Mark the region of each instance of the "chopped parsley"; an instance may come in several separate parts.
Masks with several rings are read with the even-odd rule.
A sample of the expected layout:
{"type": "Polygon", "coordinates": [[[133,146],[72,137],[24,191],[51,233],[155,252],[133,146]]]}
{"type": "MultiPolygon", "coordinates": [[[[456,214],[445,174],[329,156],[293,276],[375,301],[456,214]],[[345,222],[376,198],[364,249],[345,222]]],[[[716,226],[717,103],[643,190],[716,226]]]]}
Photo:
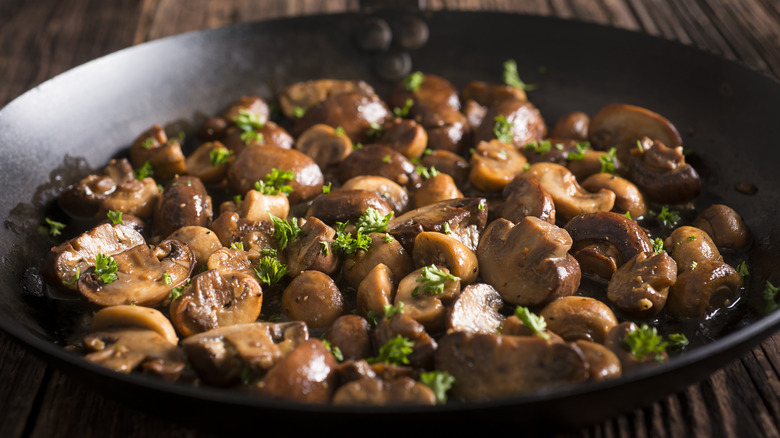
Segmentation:
{"type": "Polygon", "coordinates": [[[385,233],[382,239],[386,243],[391,243],[395,241],[395,239],[391,234],[387,233],[385,233]]]}
{"type": "Polygon", "coordinates": [[[530,85],[523,82],[519,77],[516,60],[506,60],[503,65],[503,80],[505,84],[525,91],[529,91],[534,89],[537,87],[534,85],[530,85]]]}
{"type": "Polygon", "coordinates": [[[443,293],[444,291],[445,282],[449,280],[454,281],[459,281],[460,277],[455,276],[444,271],[433,265],[422,267],[420,271],[420,276],[416,281],[421,284],[415,288],[412,293],[412,297],[417,297],[421,291],[430,295],[437,295],[443,293]]]}
{"type": "Polygon", "coordinates": [[[396,306],[391,305],[387,305],[383,306],[384,316],[387,319],[391,319],[398,314],[402,314],[404,310],[404,304],[401,300],[396,306]]]}
{"type": "Polygon", "coordinates": [[[245,144],[249,144],[255,141],[259,142],[263,140],[263,135],[258,131],[263,129],[264,125],[261,120],[259,114],[243,109],[239,111],[239,115],[234,118],[235,125],[242,131],[240,138],[245,144]]]}
{"type": "Polygon", "coordinates": [[[740,276],[743,281],[744,281],[744,277],[745,277],[750,275],[748,267],[746,262],[744,261],[745,260],[741,261],[736,265],[735,269],[740,276]]]}
{"type": "Polygon", "coordinates": [[[664,245],[664,240],[659,237],[655,237],[652,242],[653,248],[653,252],[656,253],[660,253],[665,252],[664,245]]]}
{"type": "Polygon", "coordinates": [[[304,116],[306,112],[306,109],[302,107],[298,106],[295,106],[293,109],[293,117],[296,118],[300,118],[304,116]]]}
{"type": "Polygon", "coordinates": [[[273,257],[268,256],[264,256],[260,261],[257,268],[254,269],[255,273],[262,283],[269,285],[277,283],[287,274],[288,270],[287,266],[283,264],[273,257]]]}
{"type": "Polygon", "coordinates": [[[47,217],[44,219],[49,229],[45,231],[51,236],[59,236],[66,227],[66,225],[60,222],[55,221],[47,217]]]}
{"type": "Polygon", "coordinates": [[[149,161],[145,161],[139,168],[134,170],[134,175],[137,180],[142,180],[148,177],[153,177],[154,173],[154,166],[149,161]]]}
{"type": "Polygon", "coordinates": [[[153,146],[155,145],[155,141],[153,137],[147,137],[142,141],[141,146],[145,149],[149,149],[153,146]]]}
{"type": "Polygon", "coordinates": [[[601,165],[601,173],[607,173],[614,174],[616,167],[616,148],[612,147],[606,153],[599,156],[599,161],[601,165]]]}
{"type": "MultiPolygon", "coordinates": [[[[382,136],[384,129],[379,123],[375,122],[370,122],[370,128],[366,132],[366,136],[371,137],[378,138],[382,136]]],[[[382,159],[384,163],[389,162],[389,156],[386,156],[387,160],[382,159]]]]}
{"type": "Polygon", "coordinates": [[[393,211],[385,215],[381,215],[374,207],[368,207],[357,221],[356,226],[356,231],[363,234],[378,233],[385,232],[390,220],[393,216],[393,211]]]}
{"type": "Polygon", "coordinates": [[[586,154],[590,147],[590,145],[587,141],[582,143],[576,143],[574,151],[570,151],[567,155],[567,159],[573,161],[578,161],[584,159],[586,154]]]}
{"type": "Polygon", "coordinates": [[[123,224],[123,213],[124,212],[120,211],[109,210],[106,215],[109,220],[114,224],[123,224]]]}
{"type": "Polygon", "coordinates": [[[681,350],[689,344],[689,340],[684,334],[680,333],[669,334],[669,348],[676,350],[681,350]]]}
{"type": "Polygon", "coordinates": [[[524,146],[525,149],[532,150],[541,155],[543,155],[551,151],[552,145],[549,140],[543,140],[539,141],[535,140],[533,142],[529,143],[524,146]]]}
{"type": "Polygon", "coordinates": [[[414,343],[407,338],[399,334],[385,343],[379,350],[379,355],[376,357],[367,358],[366,361],[371,364],[376,363],[385,363],[393,365],[408,365],[409,361],[408,357],[413,351],[414,343]]]}
{"type": "Polygon", "coordinates": [[[434,166],[428,167],[423,166],[418,164],[415,169],[416,173],[423,177],[426,180],[436,176],[440,173],[434,166]]]}
{"type": "Polygon", "coordinates": [[[656,218],[664,227],[671,228],[680,220],[680,216],[679,212],[674,210],[670,210],[668,206],[664,205],[661,210],[656,216],[656,218]]]}
{"type": "Polygon", "coordinates": [[[433,371],[425,371],[420,374],[420,382],[429,387],[434,392],[437,403],[442,404],[446,403],[447,399],[447,392],[455,382],[455,377],[445,371],[439,371],[435,370],[433,371]]]}
{"type": "Polygon", "coordinates": [[[345,254],[349,255],[354,253],[359,250],[366,250],[370,247],[372,240],[369,236],[360,231],[356,231],[354,236],[345,230],[349,222],[337,222],[337,227],[335,239],[332,243],[332,246],[341,250],[345,254]]]}
{"type": "Polygon", "coordinates": [[[278,253],[276,249],[270,248],[265,248],[260,251],[260,255],[263,256],[269,256],[276,257],[278,253]]]}
{"type": "Polygon", "coordinates": [[[63,280],[63,284],[66,286],[74,286],[77,282],[79,280],[81,273],[80,267],[77,267],[76,271],[72,278],[69,280],[63,280]]]}
{"type": "Polygon", "coordinates": [[[118,276],[116,273],[118,269],[118,264],[113,257],[101,253],[96,255],[96,260],[94,270],[95,274],[102,280],[102,282],[107,284],[116,280],[118,276]]]}
{"type": "Polygon", "coordinates": [[[663,354],[668,345],[658,333],[656,327],[651,327],[646,324],[643,324],[634,330],[628,333],[624,339],[624,341],[629,348],[632,355],[638,360],[642,360],[649,355],[653,355],[656,361],[661,361],[664,359],[663,354]]]}
{"type": "Polygon", "coordinates": [[[184,286],[173,287],[168,296],[170,300],[174,300],[179,299],[182,295],[182,291],[187,287],[183,285],[184,286]]]}
{"type": "Polygon", "coordinates": [[[386,155],[382,158],[382,162],[385,163],[389,163],[391,161],[391,157],[390,155],[386,155]]]}
{"type": "Polygon", "coordinates": [[[413,99],[407,99],[404,105],[401,109],[397,107],[393,109],[393,112],[396,117],[401,117],[401,118],[409,116],[409,112],[414,103],[413,99]]]}
{"type": "Polygon", "coordinates": [[[273,236],[278,243],[280,249],[284,250],[300,233],[301,229],[298,224],[297,218],[293,218],[292,221],[289,221],[270,215],[274,226],[274,231],[273,236]]]}
{"type": "Polygon", "coordinates": [[[545,331],[546,323],[543,317],[535,314],[526,307],[518,306],[515,311],[515,315],[521,320],[524,325],[535,333],[545,339],[549,339],[549,333],[545,331]]]}
{"type": "Polygon", "coordinates": [[[326,185],[323,185],[322,189],[322,193],[325,194],[329,194],[331,191],[332,186],[332,182],[330,182],[326,185]]]}
{"type": "Polygon", "coordinates": [[[403,81],[404,86],[406,90],[414,92],[418,91],[423,82],[425,78],[424,74],[419,71],[415,71],[407,76],[403,81]]]}
{"type": "Polygon", "coordinates": [[[209,153],[209,158],[211,166],[216,166],[221,165],[226,163],[228,159],[233,153],[233,151],[228,149],[222,148],[213,148],[209,153]]]}
{"type": "Polygon", "coordinates": [[[172,278],[170,274],[166,272],[167,273],[163,273],[163,276],[162,276],[164,284],[167,285],[172,285],[173,283],[172,278]]]}
{"type": "Polygon", "coordinates": [[[443,225],[442,229],[443,233],[448,235],[452,233],[452,231],[448,222],[445,222],[443,225]]]}
{"type": "Polygon", "coordinates": [[[335,359],[341,362],[345,359],[343,353],[338,346],[336,346],[332,345],[332,343],[323,337],[321,340],[328,351],[333,355],[335,359]]]}
{"type": "Polygon", "coordinates": [[[337,135],[345,136],[347,134],[342,126],[338,126],[334,129],[334,133],[337,135]]]}
{"type": "Polygon", "coordinates": [[[235,249],[239,250],[244,251],[244,249],[243,242],[231,242],[230,247],[231,249],[235,249]]]}
{"type": "Polygon", "coordinates": [[[494,118],[495,122],[493,129],[493,133],[498,140],[504,143],[511,144],[513,139],[512,126],[510,122],[506,118],[504,115],[499,115],[494,118]]]}
{"type": "Polygon", "coordinates": [[[326,256],[327,256],[330,254],[330,250],[328,244],[328,242],[324,241],[320,241],[321,251],[322,254],[326,256]]]}
{"type": "Polygon", "coordinates": [[[288,196],[293,190],[292,186],[288,182],[295,180],[295,174],[290,170],[284,171],[273,167],[271,173],[265,175],[264,179],[256,181],[254,186],[255,190],[266,195],[276,195],[280,193],[288,196]]]}
{"type": "Polygon", "coordinates": [[[765,302],[765,313],[767,314],[771,313],[780,308],[780,288],[773,285],[770,281],[766,281],[764,291],[763,289],[762,295],[765,302]]]}

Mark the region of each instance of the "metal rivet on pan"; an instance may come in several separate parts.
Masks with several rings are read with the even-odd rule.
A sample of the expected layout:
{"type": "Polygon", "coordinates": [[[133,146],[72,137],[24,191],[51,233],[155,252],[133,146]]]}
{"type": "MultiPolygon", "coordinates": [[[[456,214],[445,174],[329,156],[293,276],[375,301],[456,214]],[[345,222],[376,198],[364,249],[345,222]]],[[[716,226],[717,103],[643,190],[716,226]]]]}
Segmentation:
{"type": "Polygon", "coordinates": [[[383,19],[376,17],[367,17],[359,22],[355,31],[355,38],[358,46],[362,49],[368,51],[384,51],[388,49],[392,40],[392,32],[388,23],[383,19]]]}
{"type": "Polygon", "coordinates": [[[423,46],[427,42],[429,35],[429,30],[425,21],[418,17],[413,15],[405,15],[394,19],[391,23],[391,27],[395,44],[399,47],[406,50],[413,50],[423,46]]]}
{"type": "Polygon", "coordinates": [[[377,55],[374,60],[374,67],[376,74],[380,76],[382,79],[390,81],[396,81],[401,79],[408,75],[411,71],[412,63],[411,58],[407,52],[385,52],[377,55]]]}

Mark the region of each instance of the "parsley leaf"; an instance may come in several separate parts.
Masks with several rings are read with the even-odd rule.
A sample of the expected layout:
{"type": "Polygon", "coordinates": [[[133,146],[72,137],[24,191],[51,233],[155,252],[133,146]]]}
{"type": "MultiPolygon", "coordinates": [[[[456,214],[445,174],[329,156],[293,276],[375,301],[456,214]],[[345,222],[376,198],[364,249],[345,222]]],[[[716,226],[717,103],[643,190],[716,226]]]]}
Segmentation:
{"type": "Polygon", "coordinates": [[[280,281],[288,271],[288,267],[275,258],[268,256],[264,256],[260,261],[257,268],[254,269],[257,276],[261,282],[267,285],[271,285],[280,281]]]}
{"type": "Polygon", "coordinates": [[[239,115],[234,118],[235,125],[242,131],[240,138],[244,141],[245,144],[249,144],[255,141],[262,141],[263,137],[259,130],[263,129],[264,125],[261,120],[259,114],[244,109],[239,111],[239,115]]]}
{"type": "Polygon", "coordinates": [[[433,265],[422,267],[420,273],[420,278],[417,279],[417,282],[422,284],[414,288],[412,295],[414,297],[418,296],[420,290],[430,295],[435,295],[443,293],[446,280],[459,281],[460,277],[455,276],[444,271],[433,265]]]}
{"type": "Polygon", "coordinates": [[[669,347],[675,350],[681,350],[690,343],[685,335],[681,333],[675,333],[669,335],[669,347]]]}
{"type": "Polygon", "coordinates": [[[543,155],[551,151],[552,145],[549,140],[544,140],[538,141],[534,140],[534,141],[525,145],[524,148],[534,150],[537,154],[543,155]]]}
{"type": "Polygon", "coordinates": [[[540,336],[545,339],[549,339],[550,335],[544,331],[546,327],[546,322],[543,317],[535,314],[527,308],[522,306],[518,306],[515,311],[515,315],[522,321],[525,326],[540,336]]]}
{"type": "Polygon", "coordinates": [[[344,359],[343,353],[338,346],[334,346],[331,342],[324,338],[321,339],[324,345],[328,350],[334,357],[334,358],[340,362],[342,362],[344,359]]]}
{"type": "Polygon", "coordinates": [[[387,305],[383,306],[384,313],[385,319],[390,319],[396,315],[403,313],[404,309],[404,304],[401,300],[397,306],[387,305]]]}
{"type": "Polygon", "coordinates": [[[134,175],[137,180],[142,180],[148,177],[153,177],[154,173],[154,166],[149,161],[145,161],[139,168],[134,170],[134,175]]]}
{"type": "Polygon", "coordinates": [[[422,84],[425,78],[423,72],[417,71],[408,75],[403,81],[404,86],[406,90],[414,92],[418,90],[422,84]]]}
{"type": "Polygon", "coordinates": [[[436,176],[440,173],[434,166],[428,167],[423,166],[418,164],[415,169],[416,173],[423,177],[426,180],[436,176]]]}
{"type": "Polygon", "coordinates": [[[120,211],[108,210],[107,215],[108,219],[114,224],[123,224],[123,213],[124,212],[120,211]]]}
{"type": "Polygon", "coordinates": [[[54,221],[47,217],[44,219],[48,226],[49,226],[48,230],[48,234],[52,236],[57,236],[61,234],[62,230],[66,228],[66,225],[60,222],[54,221]]]}
{"type": "Polygon", "coordinates": [[[679,212],[674,210],[670,210],[668,206],[664,205],[659,213],[656,215],[656,219],[665,227],[670,228],[674,227],[676,223],[680,220],[680,216],[679,212]]]}
{"type": "Polygon", "coordinates": [[[264,180],[257,181],[254,186],[255,190],[266,195],[275,195],[282,193],[285,195],[289,195],[293,190],[292,186],[286,183],[295,180],[295,174],[290,170],[283,171],[274,167],[270,173],[265,175],[264,180]]]}
{"type": "Polygon", "coordinates": [[[337,227],[335,239],[332,243],[332,247],[338,248],[346,254],[352,254],[359,250],[366,250],[370,247],[372,240],[369,236],[357,230],[354,237],[351,233],[345,231],[348,222],[337,222],[337,227]]]}
{"type": "Polygon", "coordinates": [[[414,343],[407,338],[399,334],[384,344],[379,350],[379,355],[376,357],[367,358],[366,361],[371,364],[376,363],[385,363],[393,365],[406,365],[410,363],[408,357],[413,351],[414,343]]]}
{"type": "Polygon", "coordinates": [[[497,139],[503,143],[512,144],[513,140],[512,126],[509,122],[504,115],[499,115],[494,118],[495,122],[493,132],[497,139]]]}
{"type": "Polygon", "coordinates": [[[400,117],[402,118],[408,116],[410,110],[414,103],[413,99],[407,99],[404,105],[401,109],[397,107],[393,109],[393,112],[396,117],[400,117]]]}
{"type": "Polygon", "coordinates": [[[748,267],[746,262],[744,261],[745,260],[741,261],[736,265],[735,269],[738,273],[743,281],[744,283],[744,277],[745,277],[750,275],[748,267]]]}
{"type": "Polygon", "coordinates": [[[601,172],[614,174],[616,167],[616,148],[613,147],[608,150],[606,154],[601,154],[599,157],[599,161],[601,164],[601,172]]]}
{"type": "Polygon", "coordinates": [[[517,68],[517,64],[515,60],[506,60],[503,65],[503,80],[505,84],[525,91],[529,91],[534,89],[537,87],[534,85],[530,85],[523,82],[519,77],[517,68]]]}
{"type": "Polygon", "coordinates": [[[226,163],[228,159],[233,153],[233,151],[228,149],[222,148],[213,148],[209,153],[209,158],[211,166],[217,166],[226,163]]]}
{"type": "Polygon", "coordinates": [[[437,403],[442,404],[446,403],[447,399],[447,392],[455,382],[455,377],[445,371],[435,371],[428,371],[420,373],[420,382],[432,389],[435,395],[437,403]]]}
{"type": "Polygon", "coordinates": [[[304,116],[306,112],[307,112],[305,108],[299,106],[295,106],[293,109],[293,117],[296,118],[300,118],[304,116]]]}
{"type": "Polygon", "coordinates": [[[301,229],[298,225],[297,218],[293,218],[292,221],[289,221],[270,215],[274,226],[274,231],[273,236],[279,244],[279,248],[283,250],[301,233],[301,229]]]}
{"type": "Polygon", "coordinates": [[[357,221],[356,226],[356,232],[364,234],[377,233],[381,233],[386,231],[389,222],[393,215],[393,211],[383,216],[373,207],[368,207],[357,221]]]}
{"type": "Polygon", "coordinates": [[[665,350],[668,345],[657,332],[656,327],[651,327],[646,324],[643,324],[634,330],[628,333],[624,339],[624,341],[629,348],[632,355],[639,360],[643,360],[647,355],[654,355],[655,361],[662,361],[665,350]]]}
{"type": "Polygon", "coordinates": [[[570,151],[567,155],[567,159],[573,161],[578,161],[584,159],[587,151],[589,150],[590,146],[589,142],[584,142],[582,143],[576,143],[575,148],[577,149],[574,151],[570,151]]]}
{"type": "Polygon", "coordinates": [[[765,313],[767,314],[771,313],[780,308],[780,288],[773,285],[770,281],[766,281],[765,287],[762,293],[763,298],[765,302],[765,313]]]}
{"type": "Polygon", "coordinates": [[[117,277],[118,264],[113,257],[101,253],[96,255],[96,261],[94,271],[97,276],[106,284],[110,283],[116,280],[118,276],[117,277]]]}
{"type": "Polygon", "coordinates": [[[655,237],[652,242],[653,248],[653,252],[656,253],[660,253],[665,252],[664,245],[664,240],[659,237],[655,237]]]}

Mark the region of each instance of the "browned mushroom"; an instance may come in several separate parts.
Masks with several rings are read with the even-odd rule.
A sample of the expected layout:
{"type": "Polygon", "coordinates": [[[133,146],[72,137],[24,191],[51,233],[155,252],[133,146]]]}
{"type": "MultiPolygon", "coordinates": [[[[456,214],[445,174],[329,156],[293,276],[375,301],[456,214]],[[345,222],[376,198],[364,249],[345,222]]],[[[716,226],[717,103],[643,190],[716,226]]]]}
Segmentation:
{"type": "Polygon", "coordinates": [[[383,197],[375,192],[361,189],[342,189],[334,190],[327,194],[322,194],[316,197],[309,206],[305,214],[306,218],[316,217],[326,224],[336,226],[337,222],[348,222],[355,223],[368,209],[372,208],[379,214],[383,216],[393,213],[392,207],[383,197]]]}
{"type": "Polygon", "coordinates": [[[441,173],[434,169],[426,169],[428,177],[423,179],[420,185],[414,192],[414,204],[417,208],[443,201],[460,198],[464,197],[462,193],[451,176],[445,173],[441,173]]]}
{"type": "Polygon", "coordinates": [[[565,341],[572,342],[582,339],[599,343],[603,343],[608,333],[619,322],[610,307],[598,299],[582,296],[566,296],[552,301],[540,311],[539,316],[543,317],[549,330],[562,337],[565,341]]]}
{"type": "Polygon", "coordinates": [[[132,179],[119,184],[116,189],[105,198],[100,205],[95,217],[100,219],[104,218],[109,211],[120,212],[132,215],[144,220],[148,220],[152,218],[160,193],[157,183],[153,178],[149,177],[140,180],[132,179]]]}
{"type": "Polygon", "coordinates": [[[565,230],[535,217],[527,216],[515,224],[505,219],[496,219],[487,226],[480,241],[477,251],[480,273],[485,282],[494,287],[508,303],[526,306],[542,305],[556,298],[571,295],[578,289],[581,277],[580,270],[577,260],[568,253],[572,240],[565,230]]]}
{"type": "Polygon", "coordinates": [[[344,313],[345,307],[344,299],[338,287],[330,276],[319,271],[310,270],[302,272],[293,279],[283,292],[281,302],[283,314],[294,320],[304,321],[312,329],[325,329],[344,313]]]}
{"type": "Polygon", "coordinates": [[[514,99],[504,99],[488,107],[487,111],[481,124],[474,134],[474,141],[476,145],[483,141],[490,141],[496,138],[497,124],[505,127],[508,138],[507,142],[519,148],[531,142],[540,140],[545,138],[547,134],[546,124],[538,108],[532,103],[526,100],[514,99]]]}
{"type": "Polygon", "coordinates": [[[571,172],[564,166],[555,163],[541,162],[532,164],[520,175],[536,179],[542,187],[553,199],[555,205],[557,218],[564,223],[581,213],[589,213],[601,211],[609,211],[614,207],[615,195],[611,190],[602,189],[594,193],[589,192],[582,187],[571,172]]]}
{"type": "Polygon", "coordinates": [[[470,162],[471,170],[469,176],[469,180],[476,189],[486,192],[494,192],[501,191],[518,174],[522,172],[527,163],[526,157],[514,146],[495,139],[487,141],[481,141],[477,146],[475,151],[471,156],[470,162]]]}
{"type": "Polygon", "coordinates": [[[384,124],[392,119],[392,113],[388,106],[377,95],[368,95],[362,92],[345,92],[331,95],[308,109],[302,117],[296,119],[292,132],[296,137],[312,126],[318,124],[325,124],[335,128],[340,126],[353,143],[361,143],[365,144],[371,142],[384,124]]]}
{"type": "Polygon", "coordinates": [[[154,216],[154,227],[158,235],[167,236],[183,226],[207,226],[211,220],[213,213],[211,198],[202,182],[198,178],[191,176],[177,176],[166,184],[156,206],[154,216]]]}
{"type": "Polygon", "coordinates": [[[379,349],[387,343],[399,336],[400,336],[412,342],[412,351],[407,357],[409,362],[408,365],[414,368],[433,369],[433,355],[437,347],[437,342],[426,330],[425,326],[406,313],[404,308],[404,311],[391,315],[387,315],[379,320],[374,331],[375,344],[379,349]]]}
{"type": "Polygon", "coordinates": [[[268,194],[252,189],[247,192],[237,206],[237,211],[240,217],[250,221],[262,221],[271,220],[272,217],[287,218],[290,211],[290,205],[288,197],[284,193],[268,194]]]}
{"type": "Polygon", "coordinates": [[[430,153],[425,153],[421,159],[420,164],[428,168],[434,168],[441,172],[448,174],[452,176],[457,185],[461,188],[468,181],[468,177],[470,170],[468,161],[461,156],[453,152],[445,150],[429,150],[430,153]]]}
{"type": "Polygon", "coordinates": [[[237,101],[233,102],[229,107],[224,110],[221,116],[226,121],[233,122],[241,115],[246,113],[250,114],[256,119],[258,123],[264,124],[269,120],[270,114],[270,109],[266,101],[258,96],[249,95],[240,97],[237,101]]]}
{"type": "Polygon", "coordinates": [[[162,126],[155,124],[136,138],[130,147],[129,154],[131,162],[134,168],[139,168],[148,162],[154,169],[155,176],[160,179],[165,180],[179,174],[183,174],[186,168],[185,163],[185,158],[178,140],[168,138],[162,126]]]}
{"type": "Polygon", "coordinates": [[[686,225],[674,229],[670,235],[664,240],[664,248],[676,262],[678,273],[695,268],[696,264],[706,260],[718,261],[722,261],[723,258],[714,242],[707,233],[700,229],[695,227],[686,225]]]}
{"type": "Polygon", "coordinates": [[[640,328],[637,324],[631,321],[623,321],[610,330],[604,342],[604,346],[610,349],[617,356],[620,361],[623,374],[648,366],[662,362],[668,359],[668,355],[665,351],[657,352],[650,352],[640,357],[642,353],[638,350],[633,352],[630,346],[628,340],[631,333],[637,332],[640,328]]]}
{"type": "Polygon", "coordinates": [[[601,173],[607,173],[622,174],[626,173],[624,161],[619,160],[616,156],[616,150],[602,151],[591,149],[586,149],[580,154],[576,154],[568,153],[565,165],[572,173],[579,182],[582,182],[591,176],[601,173]]]}
{"type": "Polygon", "coordinates": [[[637,186],[627,179],[611,173],[602,172],[591,175],[581,182],[583,188],[591,192],[597,192],[602,189],[606,189],[616,193],[615,202],[612,211],[623,214],[628,213],[629,217],[636,219],[640,219],[647,213],[647,204],[644,196],[637,186]]]}
{"type": "Polygon", "coordinates": [[[436,396],[431,388],[409,377],[401,377],[389,380],[374,377],[372,378],[365,377],[350,381],[340,386],[334,394],[332,402],[336,405],[385,406],[436,405],[436,396]]]}
{"type": "Polygon", "coordinates": [[[309,217],[300,227],[301,231],[295,239],[286,247],[286,262],[290,276],[296,276],[307,270],[316,270],[328,274],[333,274],[339,266],[339,258],[332,246],[336,231],[322,221],[315,217],[309,217]]]}
{"type": "Polygon", "coordinates": [[[484,106],[489,106],[506,99],[523,100],[527,100],[527,96],[524,90],[520,88],[503,84],[496,84],[483,81],[471,81],[462,89],[462,101],[472,100],[484,106]]]}
{"type": "Polygon", "coordinates": [[[450,390],[453,397],[464,400],[486,400],[566,386],[586,381],[588,375],[587,364],[581,351],[567,343],[551,342],[537,336],[503,336],[492,334],[474,334],[462,332],[456,332],[446,335],[440,340],[436,355],[436,368],[452,375],[458,383],[450,390]]]}
{"type": "Polygon", "coordinates": [[[733,267],[721,261],[711,260],[704,260],[680,272],[674,285],[670,288],[666,305],[668,312],[672,317],[702,320],[710,316],[716,311],[727,308],[733,305],[739,297],[742,283],[741,277],[733,267]]]}
{"type": "Polygon", "coordinates": [[[670,147],[659,141],[644,137],[640,143],[640,147],[634,146],[630,152],[629,179],[645,194],[648,199],[661,204],[677,204],[690,201],[701,193],[701,180],[696,170],[690,164],[685,161],[682,146],[670,147]]]}
{"type": "Polygon", "coordinates": [[[415,239],[412,254],[412,260],[417,268],[432,265],[444,266],[454,275],[461,279],[462,284],[467,285],[475,282],[479,274],[478,261],[475,252],[469,248],[456,238],[441,232],[425,231],[418,234],[415,239]]]}
{"type": "Polygon", "coordinates": [[[295,142],[294,148],[304,153],[313,159],[316,164],[324,170],[337,165],[353,151],[353,146],[352,142],[347,135],[331,126],[323,124],[314,124],[298,136],[295,142]]]}
{"type": "Polygon", "coordinates": [[[209,257],[217,250],[223,247],[223,246],[216,233],[208,228],[201,226],[194,225],[181,227],[163,239],[168,240],[175,239],[184,242],[192,251],[198,266],[201,267],[206,265],[209,257]]]}
{"type": "Polygon", "coordinates": [[[176,240],[166,240],[152,248],[146,245],[138,245],[111,256],[117,265],[115,280],[106,281],[93,265],[78,279],[78,290],[89,302],[102,307],[123,304],[139,305],[152,307],[165,301],[173,288],[183,285],[191,275],[196,263],[193,253],[186,244],[176,240]]]}
{"type": "Polygon", "coordinates": [[[607,297],[616,307],[630,316],[639,317],[648,317],[658,314],[663,308],[666,302],[669,289],[677,280],[677,266],[673,258],[665,252],[657,252],[651,253],[641,252],[620,266],[610,278],[607,290],[607,297]]]}
{"type": "Polygon", "coordinates": [[[491,209],[489,213],[497,218],[500,217],[516,223],[526,216],[532,216],[537,217],[551,224],[555,224],[556,213],[554,201],[551,195],[547,193],[537,180],[523,176],[517,176],[510,183],[506,185],[502,191],[502,195],[503,201],[496,207],[491,209]]]}
{"type": "Polygon", "coordinates": [[[272,399],[281,399],[304,403],[322,403],[329,402],[338,383],[336,370],[338,363],[329,350],[320,340],[312,338],[303,342],[280,360],[261,380],[257,382],[253,390],[260,395],[272,399]]]}
{"type": "Polygon", "coordinates": [[[318,79],[307,81],[299,82],[286,86],[280,94],[279,99],[280,106],[282,111],[285,116],[291,119],[299,117],[309,109],[331,96],[336,94],[358,92],[369,96],[375,94],[374,89],[367,83],[363,81],[358,81],[327,79],[318,79]]]}
{"type": "Polygon", "coordinates": [[[410,254],[398,240],[389,240],[384,233],[370,233],[371,242],[367,250],[360,250],[354,253],[347,255],[343,258],[341,274],[347,285],[357,288],[363,280],[380,263],[386,265],[392,274],[392,278],[397,279],[403,278],[414,269],[413,262],[410,254]]]}
{"type": "Polygon", "coordinates": [[[295,139],[286,129],[271,121],[267,121],[263,123],[255,120],[254,124],[231,126],[227,128],[224,135],[221,140],[226,147],[237,155],[244,149],[248,147],[273,146],[285,149],[289,149],[293,147],[295,139]]]}
{"type": "Polygon", "coordinates": [[[185,164],[185,170],[186,174],[196,177],[206,184],[215,184],[220,182],[224,179],[233,156],[233,152],[217,140],[212,142],[206,142],[197,147],[186,159],[185,164]]]}
{"type": "Polygon", "coordinates": [[[736,250],[745,248],[749,245],[751,238],[751,234],[749,229],[742,218],[735,210],[728,206],[721,204],[714,204],[701,212],[695,219],[692,225],[707,233],[719,249],[736,250]]]}
{"type": "Polygon", "coordinates": [[[185,337],[220,327],[255,322],[261,313],[263,297],[261,286],[255,277],[240,273],[234,273],[224,276],[215,270],[207,270],[193,277],[191,283],[181,291],[181,296],[172,300],[170,307],[170,313],[171,319],[178,332],[185,337]]]}
{"type": "Polygon", "coordinates": [[[371,311],[377,315],[384,315],[386,307],[392,306],[395,290],[395,285],[392,272],[388,266],[383,263],[379,263],[373,267],[358,285],[356,294],[357,308],[360,315],[367,316],[371,311]]]}
{"type": "Polygon", "coordinates": [[[361,175],[351,178],[344,182],[340,188],[342,190],[363,190],[373,192],[382,197],[393,209],[395,215],[399,215],[407,211],[410,205],[410,198],[408,190],[399,184],[385,177],[372,175],[361,175]]]}
{"type": "Polygon", "coordinates": [[[333,347],[338,348],[341,352],[343,356],[343,360],[355,360],[364,359],[372,356],[374,350],[371,335],[371,327],[368,321],[364,317],[352,314],[339,316],[328,329],[326,335],[327,339],[333,347]]]}
{"type": "Polygon", "coordinates": [[[273,225],[271,221],[255,221],[239,217],[238,211],[224,211],[211,222],[209,228],[216,233],[223,246],[229,247],[233,243],[240,242],[248,235],[259,232],[269,235],[273,235],[273,225]]]}
{"type": "Polygon", "coordinates": [[[443,330],[446,322],[447,305],[453,302],[461,292],[460,279],[451,275],[444,277],[450,273],[447,267],[431,265],[414,270],[399,281],[394,300],[394,306],[403,305],[403,313],[423,325],[428,332],[435,333],[443,330]],[[426,288],[432,284],[427,272],[439,272],[443,275],[433,274],[440,288],[431,287],[426,288]]]}
{"type": "Polygon", "coordinates": [[[583,272],[604,279],[609,279],[614,273],[616,269],[639,253],[652,251],[653,246],[646,232],[634,221],[621,214],[610,212],[599,212],[595,213],[584,213],[575,217],[568,222],[565,227],[573,242],[571,252],[579,262],[583,272]]]}
{"type": "Polygon", "coordinates": [[[117,186],[135,179],[132,166],[126,158],[112,159],[99,173],[89,175],[78,182],[70,186],[58,196],[58,205],[70,215],[76,217],[94,217],[101,203],[112,193],[116,190],[117,186]]]}
{"type": "Polygon", "coordinates": [[[590,120],[589,116],[585,113],[581,111],[574,111],[563,116],[557,120],[549,136],[554,138],[571,139],[579,141],[584,141],[588,139],[588,135],[590,120]]]}
{"type": "Polygon", "coordinates": [[[421,178],[416,172],[416,167],[402,154],[386,146],[375,144],[364,146],[354,151],[339,164],[338,171],[338,177],[342,183],[357,176],[366,175],[382,176],[408,189],[416,188],[419,184],[421,178]]]}
{"type": "Polygon", "coordinates": [[[464,287],[458,297],[448,309],[447,316],[446,330],[448,333],[458,331],[462,332],[492,334],[497,333],[507,318],[500,312],[504,303],[501,296],[491,285],[484,283],[475,283],[464,287]]]}
{"type": "Polygon", "coordinates": [[[602,381],[616,378],[622,376],[622,366],[619,358],[614,352],[605,346],[592,341],[582,340],[578,340],[573,343],[581,350],[585,357],[588,367],[589,380],[594,381],[602,381]]]}
{"type": "Polygon", "coordinates": [[[428,143],[428,136],[426,131],[423,126],[411,119],[396,118],[385,124],[383,128],[381,137],[375,142],[396,150],[410,160],[418,158],[423,155],[428,143]]]}

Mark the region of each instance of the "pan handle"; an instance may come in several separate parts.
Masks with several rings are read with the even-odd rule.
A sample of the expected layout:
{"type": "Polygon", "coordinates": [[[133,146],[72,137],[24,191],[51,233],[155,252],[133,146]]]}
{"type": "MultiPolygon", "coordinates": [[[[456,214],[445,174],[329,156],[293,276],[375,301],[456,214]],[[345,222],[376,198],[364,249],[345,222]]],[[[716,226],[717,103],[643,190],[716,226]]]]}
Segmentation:
{"type": "Polygon", "coordinates": [[[412,12],[415,11],[419,12],[426,9],[427,0],[359,0],[359,11],[365,13],[372,13],[383,10],[404,10],[412,12]]]}

